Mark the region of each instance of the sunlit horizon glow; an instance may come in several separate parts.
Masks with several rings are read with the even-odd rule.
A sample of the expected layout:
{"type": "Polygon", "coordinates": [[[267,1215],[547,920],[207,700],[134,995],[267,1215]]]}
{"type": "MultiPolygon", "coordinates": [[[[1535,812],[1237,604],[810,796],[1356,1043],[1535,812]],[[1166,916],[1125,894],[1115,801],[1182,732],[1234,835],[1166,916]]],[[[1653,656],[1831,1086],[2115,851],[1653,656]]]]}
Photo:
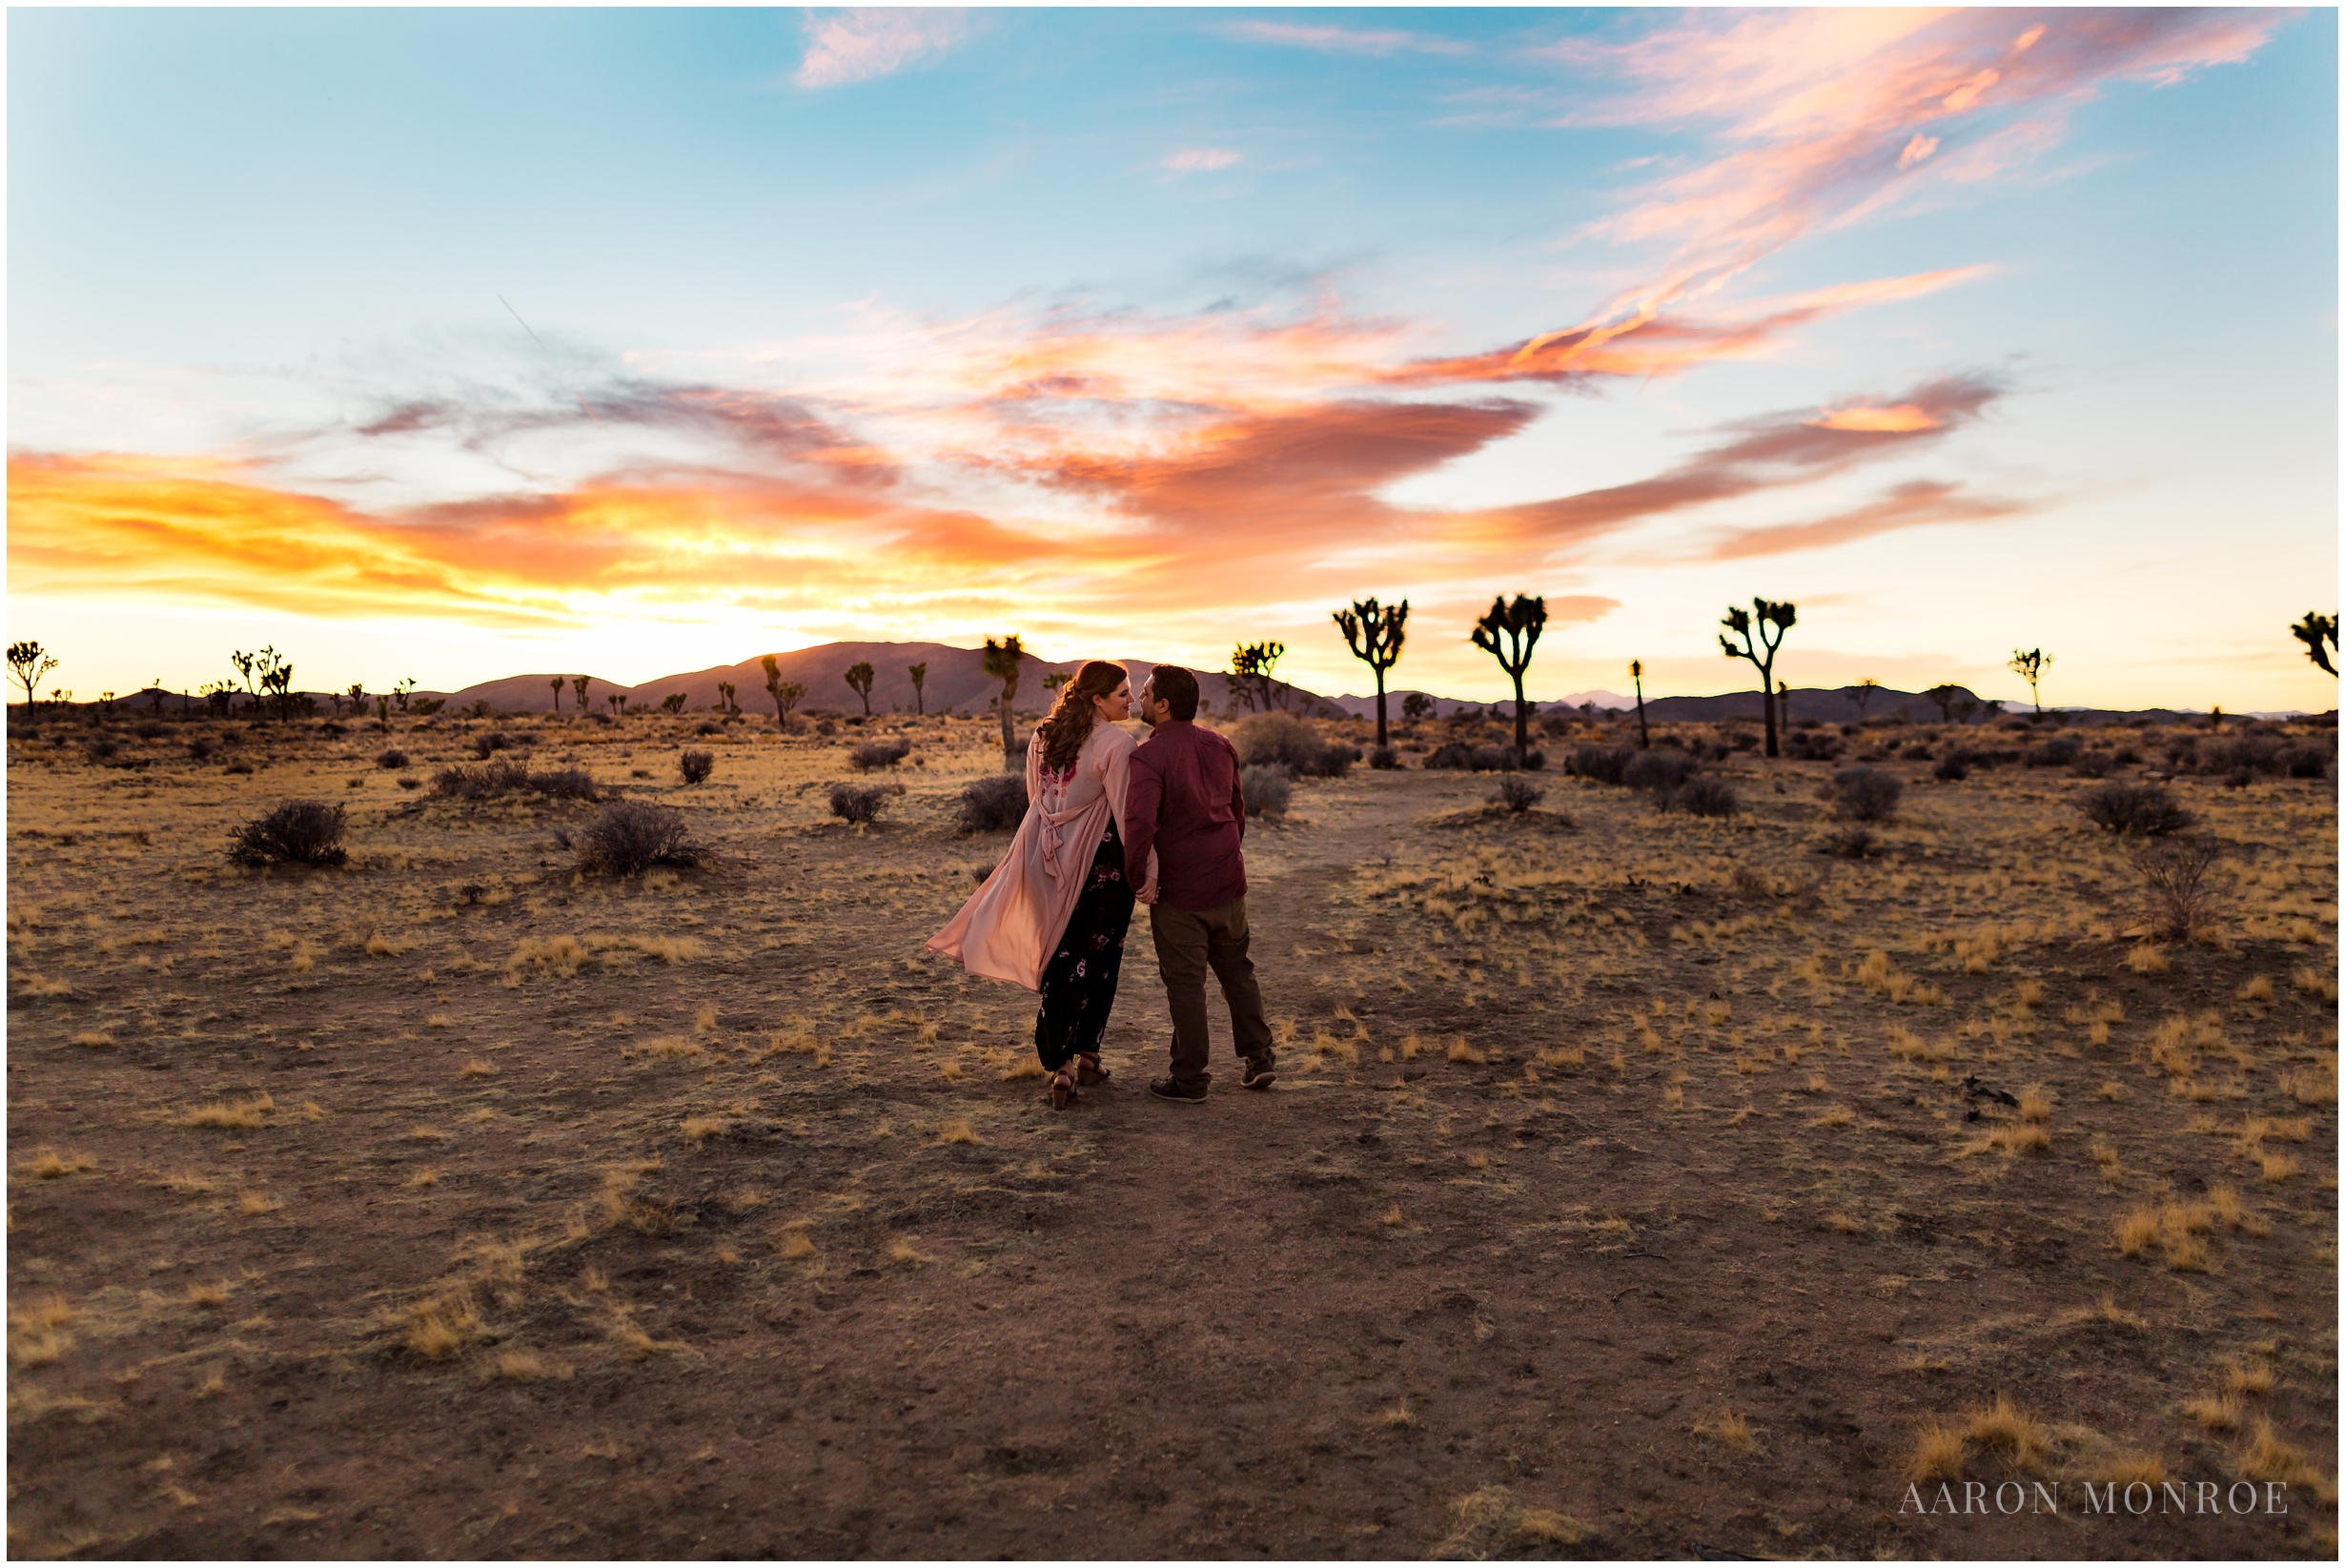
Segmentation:
{"type": "Polygon", "coordinates": [[[10,635],[48,643],[76,696],[218,680],[230,646],[288,648],[310,689],[576,669],[623,683],[838,639],[954,643],[1016,629],[1044,657],[1144,656],[1221,667],[1238,638],[1284,640],[1290,678],[1329,693],[1369,689],[1327,612],[1369,592],[1415,605],[1397,684],[1487,700],[1507,684],[1465,630],[1495,591],[1548,595],[1536,694],[1621,688],[1640,657],[1649,696],[1740,689],[1714,639],[1720,613],[1759,594],[1801,604],[1784,671],[1795,685],[1960,682],[2013,699],[2012,646],[2054,650],[2052,703],[2328,709],[2336,697],[2285,628],[2336,597],[2335,13],[2091,11],[1050,13],[847,10],[774,20],[746,13],[19,13],[11,19],[10,635]],[[242,155],[263,128],[173,84],[190,64],[215,64],[316,142],[314,166],[263,176],[242,155]],[[536,47],[576,51],[534,99],[433,59],[519,57],[536,47]],[[443,71],[453,138],[397,104],[408,53],[443,71]],[[184,235],[179,255],[139,255],[115,225],[145,201],[184,235]],[[311,82],[321,28],[361,63],[348,104],[311,82]],[[448,157],[476,144],[561,192],[448,157]],[[565,102],[581,113],[569,142],[525,130],[565,102]],[[140,161],[168,123],[177,187],[140,161]],[[320,180],[357,193],[293,227],[320,180]]]}

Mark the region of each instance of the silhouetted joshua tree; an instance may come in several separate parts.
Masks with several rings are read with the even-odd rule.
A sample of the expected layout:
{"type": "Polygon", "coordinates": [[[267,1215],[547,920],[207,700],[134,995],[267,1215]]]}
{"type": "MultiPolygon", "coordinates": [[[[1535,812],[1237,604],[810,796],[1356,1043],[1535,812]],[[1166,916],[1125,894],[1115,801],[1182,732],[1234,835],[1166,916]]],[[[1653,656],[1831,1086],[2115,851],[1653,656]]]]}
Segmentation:
{"type": "Polygon", "coordinates": [[[728,715],[738,712],[736,698],[737,684],[729,682],[719,682],[716,686],[720,695],[723,710],[728,715]]]}
{"type": "Polygon", "coordinates": [[[1756,597],[1752,604],[1757,617],[1739,608],[1730,608],[1721,623],[1743,641],[1739,648],[1726,635],[1720,635],[1721,648],[1727,657],[1744,659],[1752,662],[1762,675],[1762,692],[1764,704],[1765,755],[1771,759],[1780,756],[1773,665],[1783,637],[1796,621],[1796,607],[1790,602],[1774,602],[1756,597]]]}
{"type": "Polygon", "coordinates": [[[48,654],[37,641],[12,642],[8,648],[7,659],[12,677],[26,692],[28,716],[37,707],[37,688],[50,672],[57,667],[58,660],[48,654]]]}
{"type": "Polygon", "coordinates": [[[559,714],[561,697],[568,682],[566,678],[558,675],[551,678],[550,683],[553,700],[553,711],[559,714]]]}
{"type": "Polygon", "coordinates": [[[1518,753],[1528,753],[1527,707],[1522,678],[1549,616],[1542,596],[1518,595],[1509,606],[1502,595],[1495,597],[1491,610],[1478,619],[1470,637],[1474,645],[1494,656],[1510,676],[1515,689],[1515,743],[1518,753]]]}
{"type": "Polygon", "coordinates": [[[573,678],[570,683],[578,703],[579,709],[582,714],[590,712],[590,708],[586,699],[591,677],[581,675],[573,678]]]}
{"type": "Polygon", "coordinates": [[[927,662],[907,665],[907,673],[915,688],[917,717],[925,717],[925,679],[928,669],[927,662]]]}
{"type": "Polygon", "coordinates": [[[1369,664],[1375,674],[1376,700],[1376,745],[1387,745],[1386,673],[1397,661],[1403,648],[1409,605],[1405,599],[1388,610],[1381,608],[1374,595],[1347,608],[1333,612],[1333,618],[1344,634],[1353,656],[1369,664]]]}
{"type": "Polygon", "coordinates": [[[1640,735],[1640,749],[1649,749],[1649,738],[1642,688],[1642,662],[1633,659],[1629,667],[1635,690],[1640,735]]]}
{"type": "Polygon", "coordinates": [[[1262,711],[1270,711],[1275,700],[1275,665],[1283,657],[1287,647],[1282,641],[1271,641],[1252,644],[1238,643],[1234,647],[1230,683],[1233,693],[1262,711]]]}
{"type": "Polygon", "coordinates": [[[862,702],[865,717],[870,716],[870,695],[875,678],[874,667],[867,662],[859,662],[846,670],[844,678],[850,688],[856,691],[862,702]]]}
{"type": "Polygon", "coordinates": [[[765,686],[777,708],[777,729],[786,733],[789,710],[805,696],[804,683],[783,681],[775,655],[761,656],[761,665],[765,675],[765,686]]]}
{"type": "Polygon", "coordinates": [[[2053,656],[2038,649],[2015,650],[2007,666],[2025,680],[2029,686],[2036,712],[2042,714],[2039,688],[2040,677],[2054,662],[2053,656]]]}
{"type": "Polygon", "coordinates": [[[2337,672],[2328,651],[2337,646],[2338,617],[2309,610],[2303,620],[2291,627],[2292,636],[2304,644],[2308,659],[2325,672],[2335,676],[2337,672]]]}
{"type": "Polygon", "coordinates": [[[1436,712],[1437,704],[1434,699],[1422,692],[1412,692],[1403,702],[1402,708],[1404,721],[1412,723],[1430,717],[1436,712]]]}
{"type": "Polygon", "coordinates": [[[987,675],[1002,680],[1003,687],[998,703],[1005,771],[1019,771],[1020,764],[1014,743],[1012,711],[1024,652],[1019,635],[1011,634],[999,641],[989,636],[985,641],[982,667],[987,675]]]}
{"type": "Polygon", "coordinates": [[[1860,722],[1864,721],[1869,702],[1882,686],[1878,679],[1867,676],[1860,679],[1855,687],[1852,699],[1859,711],[1860,722]]]}

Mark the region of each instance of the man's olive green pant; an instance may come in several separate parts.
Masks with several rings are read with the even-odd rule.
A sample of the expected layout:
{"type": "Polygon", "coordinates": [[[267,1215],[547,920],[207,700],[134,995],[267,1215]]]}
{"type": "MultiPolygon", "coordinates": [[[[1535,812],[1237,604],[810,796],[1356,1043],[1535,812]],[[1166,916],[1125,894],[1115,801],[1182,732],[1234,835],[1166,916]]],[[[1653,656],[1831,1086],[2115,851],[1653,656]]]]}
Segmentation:
{"type": "Polygon", "coordinates": [[[1231,1016],[1237,1053],[1267,1069],[1274,1064],[1275,1054],[1249,952],[1250,937],[1243,896],[1202,913],[1184,910],[1161,902],[1151,906],[1151,923],[1155,950],[1173,1022],[1170,1077],[1182,1087],[1209,1085],[1210,1030],[1204,983],[1209,967],[1217,978],[1231,1016]]]}

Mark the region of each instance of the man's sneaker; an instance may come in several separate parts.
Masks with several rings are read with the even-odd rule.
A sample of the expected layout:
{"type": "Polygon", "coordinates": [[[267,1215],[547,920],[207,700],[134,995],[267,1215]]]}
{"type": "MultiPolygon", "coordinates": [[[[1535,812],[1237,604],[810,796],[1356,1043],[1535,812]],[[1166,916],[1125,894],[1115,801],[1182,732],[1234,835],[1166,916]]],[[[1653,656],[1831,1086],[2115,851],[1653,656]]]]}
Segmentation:
{"type": "Polygon", "coordinates": [[[1276,1079],[1274,1067],[1256,1058],[1247,1058],[1243,1060],[1240,1083],[1242,1088],[1258,1090],[1268,1089],[1276,1079]]]}
{"type": "Polygon", "coordinates": [[[1199,1104],[1207,1098],[1208,1089],[1202,1085],[1190,1086],[1180,1084],[1168,1077],[1152,1080],[1148,1087],[1149,1093],[1156,1098],[1185,1104],[1199,1104]]]}

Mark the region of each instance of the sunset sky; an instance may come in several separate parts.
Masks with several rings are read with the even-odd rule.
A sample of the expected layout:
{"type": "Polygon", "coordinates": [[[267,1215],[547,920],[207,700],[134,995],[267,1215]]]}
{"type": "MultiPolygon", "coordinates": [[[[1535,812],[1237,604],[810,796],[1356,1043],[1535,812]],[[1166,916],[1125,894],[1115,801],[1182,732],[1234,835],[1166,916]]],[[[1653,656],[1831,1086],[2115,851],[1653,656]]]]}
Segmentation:
{"type": "Polygon", "coordinates": [[[1625,686],[1636,656],[1651,696],[1747,686],[1715,642],[1723,608],[1761,594],[1800,606],[1778,673],[1796,685],[1964,683],[2015,699],[2014,646],[2052,651],[2047,703],[2330,709],[2336,695],[2286,628],[2337,600],[2337,21],[2335,11],[625,10],[11,10],[9,24],[9,637],[48,643],[77,697],[224,678],[231,648],[287,649],[300,687],[457,685],[538,669],[631,682],[840,638],[971,642],[1011,629],[1049,659],[1132,654],[1222,668],[1236,639],[1283,638],[1288,678],[1327,692],[1370,689],[1327,612],[1370,592],[1415,606],[1397,685],[1495,698],[1506,681],[1465,633],[1497,590],[1548,596],[1533,696],[1625,686]]]}

